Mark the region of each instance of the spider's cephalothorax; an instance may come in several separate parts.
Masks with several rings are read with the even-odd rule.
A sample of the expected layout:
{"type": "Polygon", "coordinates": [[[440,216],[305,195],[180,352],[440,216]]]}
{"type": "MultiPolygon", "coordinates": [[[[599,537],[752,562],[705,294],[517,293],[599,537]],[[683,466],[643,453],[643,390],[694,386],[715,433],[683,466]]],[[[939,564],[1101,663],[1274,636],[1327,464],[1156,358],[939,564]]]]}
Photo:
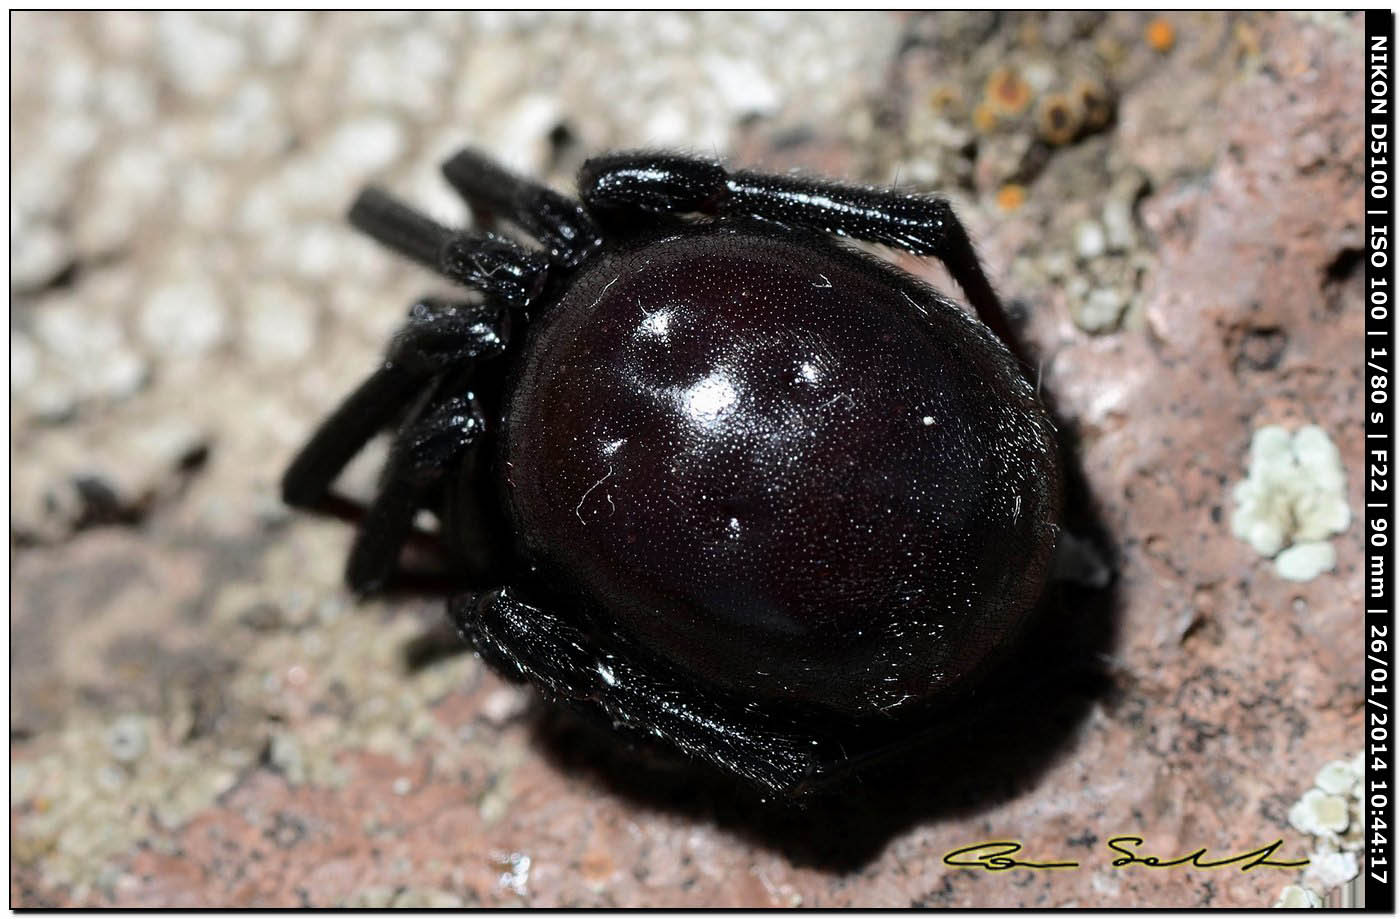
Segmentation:
{"type": "Polygon", "coordinates": [[[475,300],[416,303],[381,367],[324,423],[287,472],[283,494],[292,505],[322,507],[342,466],[382,427],[398,425],[379,494],[364,516],[348,567],[350,585],[371,592],[391,579],[416,514],[425,507],[440,515],[445,552],[481,588],[450,601],[459,629],[498,670],[621,729],[639,731],[772,791],[795,792],[843,771],[867,726],[926,715],[936,702],[961,694],[1018,632],[1043,588],[1057,529],[1062,484],[1052,424],[1025,377],[1022,355],[964,231],[944,200],[743,171],[673,154],[615,154],[588,161],[580,174],[581,205],[465,152],[443,168],[481,221],[507,220],[540,244],[528,249],[496,234],[450,231],[372,188],[354,203],[351,222],[384,244],[481,293],[475,300]],[[981,321],[903,271],[830,240],[831,233],[943,258],[981,321]]]}

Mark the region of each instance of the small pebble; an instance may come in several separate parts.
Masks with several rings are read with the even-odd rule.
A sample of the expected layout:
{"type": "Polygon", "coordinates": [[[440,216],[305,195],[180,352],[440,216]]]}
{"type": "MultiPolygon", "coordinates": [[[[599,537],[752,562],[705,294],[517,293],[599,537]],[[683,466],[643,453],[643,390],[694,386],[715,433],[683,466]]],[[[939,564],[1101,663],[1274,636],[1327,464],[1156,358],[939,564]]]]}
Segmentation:
{"type": "Polygon", "coordinates": [[[186,280],[167,281],[148,296],[139,318],[140,330],[147,343],[159,349],[164,356],[172,358],[189,358],[201,356],[219,344],[227,333],[224,299],[211,282],[202,278],[191,278],[186,280]]]}
{"type": "Polygon", "coordinates": [[[283,121],[277,96],[268,85],[260,81],[249,80],[241,85],[220,108],[218,115],[209,127],[208,144],[211,153],[224,159],[237,160],[273,154],[285,147],[288,141],[288,130],[283,121]]]}
{"type": "Polygon", "coordinates": [[[355,174],[366,174],[382,169],[395,161],[402,153],[406,143],[403,130],[396,120],[385,116],[366,116],[348,122],[339,127],[331,137],[326,148],[325,158],[339,169],[355,174]]]}
{"type": "Polygon", "coordinates": [[[1114,180],[1101,214],[1109,252],[1124,252],[1135,248],[1138,243],[1135,209],[1137,202],[1147,187],[1148,180],[1145,174],[1135,168],[1129,168],[1114,180]]]}
{"type": "Polygon", "coordinates": [[[482,820],[485,824],[489,825],[499,822],[509,810],[511,798],[508,792],[500,786],[495,786],[484,795],[479,804],[479,813],[482,820]]]}
{"type": "Polygon", "coordinates": [[[78,402],[77,395],[72,386],[49,379],[42,379],[33,384],[25,395],[25,400],[34,420],[44,424],[53,425],[63,424],[72,420],[76,414],[78,402]]]}
{"type": "Polygon", "coordinates": [[[34,381],[38,373],[39,353],[32,340],[22,332],[12,331],[10,343],[10,384],[12,392],[22,391],[34,381]]]}
{"type": "Polygon", "coordinates": [[[523,713],[528,706],[527,695],[515,689],[504,688],[493,691],[484,701],[482,707],[482,716],[489,723],[499,726],[523,713]]]}
{"type": "Polygon", "coordinates": [[[73,263],[74,255],[70,242],[64,234],[48,224],[32,224],[26,231],[11,238],[10,255],[10,285],[13,292],[25,292],[38,290],[48,285],[73,263]]]}
{"type": "Polygon", "coordinates": [[[393,781],[392,788],[394,794],[401,796],[407,795],[412,789],[412,783],[410,779],[401,775],[393,781]]]}
{"type": "Polygon", "coordinates": [[[1100,333],[1110,331],[1116,328],[1127,305],[1126,301],[1120,293],[1110,288],[1096,288],[1088,294],[1077,311],[1072,311],[1075,322],[1081,329],[1093,333],[1100,333]]]}
{"type": "Polygon", "coordinates": [[[73,178],[55,156],[47,156],[37,160],[31,159],[13,164],[11,176],[11,237],[28,233],[37,221],[54,221],[69,207],[74,189],[73,178]]]}
{"type": "Polygon", "coordinates": [[[35,313],[33,331],[46,350],[68,362],[74,362],[104,359],[110,350],[122,345],[123,334],[121,328],[112,317],[99,314],[69,302],[47,304],[35,313]]]}
{"type": "Polygon", "coordinates": [[[1106,252],[1107,243],[1102,225],[1093,220],[1086,220],[1081,222],[1075,227],[1074,234],[1076,251],[1080,258],[1086,260],[1091,260],[1101,256],[1106,252]]]}
{"type": "Polygon", "coordinates": [[[306,772],[303,755],[296,737],[289,732],[277,731],[270,736],[267,754],[270,765],[283,775],[290,785],[300,785],[306,781],[306,772]]]}
{"type": "Polygon", "coordinates": [[[126,347],[115,347],[101,360],[69,367],[83,397],[115,400],[127,397],[141,390],[150,379],[150,364],[142,357],[126,347]]]}
{"type": "Polygon", "coordinates": [[[147,731],[144,719],[135,715],[120,716],[109,728],[106,737],[109,753],[118,761],[128,763],[136,761],[146,752],[148,745],[147,731]]]}
{"type": "Polygon", "coordinates": [[[648,138],[648,142],[660,146],[671,146],[682,142],[689,130],[689,123],[683,112],[677,107],[657,109],[642,127],[642,135],[648,138]]]}
{"type": "Polygon", "coordinates": [[[93,67],[86,56],[79,54],[58,56],[48,69],[50,97],[57,108],[80,108],[86,104],[98,81],[94,79],[93,67]]]}
{"type": "Polygon", "coordinates": [[[344,263],[345,237],[343,228],[324,222],[307,225],[298,232],[293,256],[295,267],[299,274],[313,280],[328,280],[341,271],[344,263]]]}
{"type": "Polygon", "coordinates": [[[97,785],[107,791],[117,791],[126,783],[126,776],[121,768],[107,764],[97,770],[97,785]]]}
{"type": "Polygon", "coordinates": [[[106,70],[96,85],[99,107],[114,123],[127,127],[135,127],[148,124],[155,120],[159,108],[155,90],[149,77],[134,68],[120,67],[106,70]]]}
{"type": "Polygon", "coordinates": [[[513,104],[496,134],[491,139],[491,149],[509,167],[530,174],[538,174],[547,164],[550,147],[548,139],[549,133],[564,117],[556,97],[549,94],[538,93],[525,96],[513,104]]]}
{"type": "Polygon", "coordinates": [[[295,364],[310,353],[315,337],[315,319],[314,306],[309,299],[288,284],[266,283],[254,287],[245,300],[246,308],[243,341],[247,353],[253,361],[268,364],[295,364]]]}
{"type": "Polygon", "coordinates": [[[304,11],[262,12],[251,21],[254,43],[258,51],[266,62],[275,66],[290,62],[302,52],[311,26],[311,13],[304,11]]]}
{"type": "Polygon", "coordinates": [[[1113,198],[1105,204],[1102,216],[1106,234],[1105,238],[1108,250],[1114,252],[1124,252],[1133,248],[1137,242],[1137,236],[1132,208],[1129,202],[1113,198]]]}
{"type": "Polygon", "coordinates": [[[1071,276],[1075,270],[1068,255],[1061,251],[1052,251],[1041,257],[1039,261],[1040,270],[1048,277],[1057,279],[1071,276]]]}
{"type": "Polygon", "coordinates": [[[175,186],[177,216],[191,229],[218,234],[226,230],[233,199],[232,185],[220,171],[210,169],[198,164],[182,164],[179,180],[175,186]]]}
{"type": "Polygon", "coordinates": [[[758,64],[752,61],[727,55],[711,54],[702,59],[701,64],[720,99],[729,110],[740,117],[769,114],[777,110],[783,101],[778,88],[758,64]]]}
{"type": "Polygon", "coordinates": [[[204,427],[190,418],[170,417],[135,431],[130,437],[132,452],[147,459],[155,470],[154,475],[164,475],[170,471],[186,466],[199,460],[209,449],[211,438],[204,427]]]}
{"type": "Polygon", "coordinates": [[[178,91],[192,97],[211,98],[221,91],[243,67],[247,51],[239,39],[214,26],[210,18],[186,11],[158,13],[159,59],[166,69],[172,86],[178,91]]]}
{"type": "Polygon", "coordinates": [[[73,164],[87,157],[96,150],[102,135],[102,123],[95,118],[83,112],[74,112],[54,116],[43,127],[47,149],[58,161],[73,164]]]}

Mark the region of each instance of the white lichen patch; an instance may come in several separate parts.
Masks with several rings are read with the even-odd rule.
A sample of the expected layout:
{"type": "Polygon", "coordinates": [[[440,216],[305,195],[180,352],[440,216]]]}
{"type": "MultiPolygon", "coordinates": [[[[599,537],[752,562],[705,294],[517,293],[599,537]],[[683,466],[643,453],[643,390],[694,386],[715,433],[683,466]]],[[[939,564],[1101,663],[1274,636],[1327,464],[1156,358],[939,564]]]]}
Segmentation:
{"type": "Polygon", "coordinates": [[[1315,780],[1317,787],[1331,795],[1348,795],[1358,790],[1362,778],[1359,759],[1349,761],[1345,760],[1331,761],[1320,770],[1315,780]]]}
{"type": "Polygon", "coordinates": [[[1308,790],[1289,812],[1289,821],[1297,829],[1308,834],[1318,836],[1330,836],[1342,833],[1347,828],[1349,821],[1347,802],[1343,796],[1329,794],[1317,788],[1308,790]]]}
{"type": "Polygon", "coordinates": [[[1339,887],[1357,876],[1359,872],[1359,865],[1356,852],[1342,852],[1319,849],[1312,854],[1305,878],[1312,888],[1324,890],[1339,887]]]}
{"type": "Polygon", "coordinates": [[[1274,908],[1318,908],[1322,905],[1318,897],[1308,889],[1297,885],[1288,885],[1281,891],[1279,900],[1274,903],[1274,908]]]}
{"type": "Polygon", "coordinates": [[[1248,477],[1232,489],[1236,507],[1231,519],[1231,531],[1261,554],[1275,559],[1279,576],[1298,581],[1308,580],[1335,566],[1335,551],[1326,540],[1350,526],[1351,512],[1345,497],[1345,475],[1339,451],[1322,428],[1308,424],[1292,434],[1280,426],[1269,425],[1256,429],[1250,445],[1248,477]]]}
{"type": "Polygon", "coordinates": [[[1336,557],[1335,550],[1330,542],[1311,542],[1297,543],[1279,553],[1275,560],[1276,570],[1281,577],[1294,581],[1307,581],[1335,567],[1336,557]]]}
{"type": "Polygon", "coordinates": [[[1307,867],[1299,881],[1284,887],[1273,906],[1287,908],[1306,908],[1323,906],[1323,895],[1352,881],[1359,872],[1358,852],[1362,847],[1361,792],[1363,772],[1362,758],[1359,753],[1349,759],[1329,761],[1317,774],[1314,787],[1307,790],[1289,811],[1288,820],[1293,828],[1315,838],[1307,867]]]}

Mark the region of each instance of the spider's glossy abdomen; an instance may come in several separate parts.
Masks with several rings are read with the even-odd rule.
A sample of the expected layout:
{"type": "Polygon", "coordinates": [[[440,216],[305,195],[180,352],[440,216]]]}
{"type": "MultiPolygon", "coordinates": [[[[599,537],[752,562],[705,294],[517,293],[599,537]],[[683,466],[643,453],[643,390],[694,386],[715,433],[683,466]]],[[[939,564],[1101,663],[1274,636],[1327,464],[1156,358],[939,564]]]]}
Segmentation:
{"type": "Polygon", "coordinates": [[[1060,479],[1052,426],[1006,349],[980,324],[905,274],[817,238],[699,227],[600,257],[534,325],[507,398],[500,446],[506,505],[538,579],[590,604],[596,617],[699,681],[752,696],[813,703],[856,716],[917,704],[958,683],[1012,636],[1043,588],[1059,511],[1060,479]]]}

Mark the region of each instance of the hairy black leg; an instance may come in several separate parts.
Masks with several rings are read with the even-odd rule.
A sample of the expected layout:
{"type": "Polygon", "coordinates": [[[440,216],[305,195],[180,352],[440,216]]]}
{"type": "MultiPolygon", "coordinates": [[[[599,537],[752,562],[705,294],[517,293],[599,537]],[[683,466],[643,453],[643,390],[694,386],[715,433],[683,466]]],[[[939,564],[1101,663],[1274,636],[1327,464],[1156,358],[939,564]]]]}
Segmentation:
{"type": "Polygon", "coordinates": [[[412,419],[396,437],[382,475],[380,489],[359,530],[347,564],[347,582],[356,592],[369,593],[383,587],[397,566],[398,555],[412,529],[414,516],[424,503],[424,498],[455,465],[485,430],[485,420],[472,395],[468,393],[426,402],[424,412],[412,419]]]}
{"type": "Polygon", "coordinates": [[[384,245],[463,285],[484,291],[488,297],[511,307],[524,307],[543,289],[548,259],[495,234],[458,232],[443,226],[379,189],[371,187],[362,191],[351,207],[348,218],[354,226],[384,245]]]}
{"type": "Polygon", "coordinates": [[[394,421],[426,386],[431,377],[447,367],[474,359],[493,356],[502,352],[509,322],[500,307],[490,302],[475,304],[426,298],[411,306],[406,324],[395,337],[382,364],[320,426],[286,470],[282,480],[283,501],[293,507],[316,508],[322,505],[335,478],[372,437],[394,421]]]}
{"type": "Polygon", "coordinates": [[[533,684],[551,698],[561,700],[590,715],[655,736],[687,754],[781,795],[798,794],[820,780],[822,772],[840,762],[841,752],[826,742],[792,733],[784,722],[752,706],[726,705],[660,667],[645,670],[634,661],[635,655],[607,647],[570,619],[522,600],[513,588],[509,587],[453,599],[448,611],[464,637],[472,642],[484,659],[506,677],[533,684]]]}
{"type": "Polygon", "coordinates": [[[420,375],[431,375],[459,366],[468,361],[497,356],[503,352],[509,332],[510,316],[494,302],[468,303],[437,298],[423,298],[410,308],[407,323],[396,332],[386,355],[386,362],[420,375]]]}
{"type": "Polygon", "coordinates": [[[442,171],[449,182],[468,203],[479,220],[501,217],[515,224],[538,240],[549,254],[551,263],[562,267],[575,268],[601,248],[603,240],[595,223],[579,203],[544,186],[516,175],[477,151],[468,149],[457,153],[442,166],[442,171]]]}
{"type": "Polygon", "coordinates": [[[670,212],[746,216],[884,244],[916,254],[938,257],[944,263],[980,318],[1027,368],[1031,366],[1011,328],[1003,306],[983,270],[971,240],[946,199],[793,177],[729,170],[712,161],[672,154],[622,153],[590,159],[582,167],[579,179],[580,194],[591,212],[601,215],[631,211],[670,212]]]}

